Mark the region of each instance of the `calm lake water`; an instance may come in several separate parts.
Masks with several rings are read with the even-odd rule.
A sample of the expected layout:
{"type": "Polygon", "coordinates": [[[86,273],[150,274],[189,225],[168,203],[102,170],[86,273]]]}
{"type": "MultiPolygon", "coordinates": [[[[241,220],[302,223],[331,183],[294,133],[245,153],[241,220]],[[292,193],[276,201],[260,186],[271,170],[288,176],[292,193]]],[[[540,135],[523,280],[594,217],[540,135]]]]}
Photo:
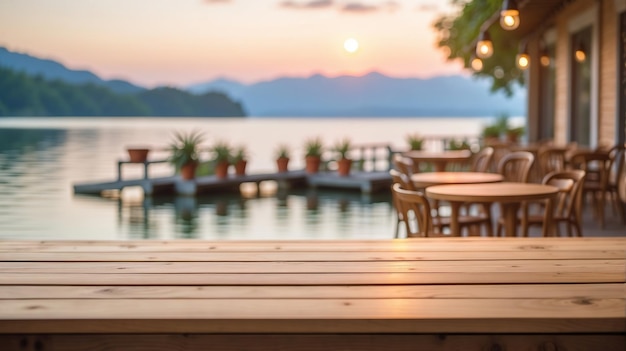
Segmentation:
{"type": "MultiPolygon", "coordinates": [[[[348,136],[353,143],[389,143],[396,148],[406,148],[406,134],[459,136],[477,135],[488,118],[310,119],[290,119],[248,118],[242,119],[168,118],[1,118],[0,123],[0,239],[92,239],[103,240],[192,238],[218,240],[299,239],[384,239],[392,237],[395,220],[388,193],[363,195],[359,192],[330,190],[302,190],[286,193],[264,192],[256,196],[225,195],[196,197],[158,197],[146,198],[136,189],[129,189],[116,198],[73,195],[73,183],[115,180],[117,160],[126,156],[125,148],[134,145],[147,145],[155,148],[166,147],[175,131],[201,130],[205,134],[207,147],[217,141],[226,141],[233,145],[245,145],[251,155],[248,167],[249,173],[274,171],[274,151],[279,144],[289,145],[293,150],[290,169],[302,168],[303,143],[306,139],[320,136],[328,147],[348,136]]],[[[173,169],[167,164],[156,164],[151,170],[151,176],[172,175],[173,169]]],[[[124,170],[124,178],[142,177],[142,165],[128,165],[124,170]]],[[[152,154],[150,158],[164,158],[165,154],[152,154]]]]}

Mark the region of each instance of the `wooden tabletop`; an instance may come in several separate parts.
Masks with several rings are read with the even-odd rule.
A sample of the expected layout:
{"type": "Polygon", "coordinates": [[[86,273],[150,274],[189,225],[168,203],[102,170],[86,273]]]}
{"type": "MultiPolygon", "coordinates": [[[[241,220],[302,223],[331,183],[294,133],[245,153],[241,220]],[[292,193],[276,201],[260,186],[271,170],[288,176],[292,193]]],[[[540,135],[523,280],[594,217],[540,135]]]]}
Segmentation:
{"type": "Polygon", "coordinates": [[[500,182],[504,179],[502,175],[493,173],[471,172],[427,172],[425,173],[417,173],[412,175],[411,179],[416,188],[424,188],[435,185],[454,184],[468,184],[487,183],[500,182]]]}
{"type": "MultiPolygon", "coordinates": [[[[450,202],[451,208],[451,230],[454,236],[460,236],[460,228],[458,223],[459,207],[462,203],[469,202],[473,202],[490,203],[497,202],[501,204],[502,216],[505,222],[504,227],[506,236],[515,236],[518,221],[518,217],[517,213],[522,201],[531,201],[553,199],[557,194],[559,190],[557,187],[547,185],[527,183],[505,182],[498,183],[466,184],[444,185],[437,185],[426,188],[426,195],[430,198],[450,202]]],[[[547,237],[553,230],[551,218],[546,218],[543,225],[543,235],[547,237]]],[[[552,202],[549,202],[547,212],[551,213],[552,202]]]]}
{"type": "Polygon", "coordinates": [[[404,156],[411,158],[415,160],[424,161],[437,161],[441,160],[450,161],[461,161],[469,159],[473,154],[468,150],[453,150],[437,152],[425,151],[421,151],[413,150],[413,151],[404,152],[404,156]]]}
{"type": "Polygon", "coordinates": [[[558,193],[558,188],[548,185],[526,183],[506,182],[498,183],[472,184],[444,185],[431,186],[426,189],[426,195],[434,199],[448,201],[475,202],[514,202],[540,200],[554,195],[558,193]]]}
{"type": "Polygon", "coordinates": [[[617,333],[611,343],[619,345],[626,326],[625,282],[626,238],[425,238],[381,241],[260,241],[256,242],[156,241],[103,242],[91,241],[30,242],[24,241],[0,241],[0,342],[16,342],[13,336],[1,334],[64,334],[55,337],[63,339],[78,333],[116,334],[139,333],[239,333],[244,334],[283,333],[318,334],[476,333],[489,334],[530,333],[617,333]]]}

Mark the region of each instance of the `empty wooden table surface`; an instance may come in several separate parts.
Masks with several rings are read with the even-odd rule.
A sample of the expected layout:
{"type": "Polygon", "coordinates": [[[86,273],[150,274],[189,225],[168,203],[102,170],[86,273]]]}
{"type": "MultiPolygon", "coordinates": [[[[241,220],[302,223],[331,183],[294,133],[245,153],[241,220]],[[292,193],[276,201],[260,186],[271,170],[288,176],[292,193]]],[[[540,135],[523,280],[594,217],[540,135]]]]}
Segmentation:
{"type": "MultiPolygon", "coordinates": [[[[426,188],[426,196],[433,199],[438,200],[449,201],[451,208],[451,222],[450,229],[453,236],[460,236],[460,230],[458,220],[460,204],[467,202],[490,203],[498,202],[502,205],[502,215],[505,221],[505,232],[507,236],[514,236],[517,223],[517,213],[523,201],[532,201],[549,199],[553,199],[558,192],[558,188],[553,186],[538,184],[506,182],[498,183],[472,184],[444,185],[439,185],[426,188]]],[[[543,226],[543,233],[546,237],[552,228],[549,215],[543,226]]],[[[552,201],[549,201],[546,209],[547,213],[551,213],[552,201]]]]}
{"type": "Polygon", "coordinates": [[[626,238],[471,238],[428,238],[376,241],[128,241],[124,242],[82,241],[39,242],[17,241],[0,242],[0,345],[2,350],[324,350],[350,349],[357,350],[460,350],[623,350],[626,345],[626,315],[625,292],[626,238]]]}
{"type": "Polygon", "coordinates": [[[503,180],[503,175],[493,173],[471,172],[427,172],[425,173],[416,173],[411,176],[411,179],[416,188],[421,189],[434,185],[453,184],[466,184],[489,183],[499,182],[503,180]]]}
{"type": "Polygon", "coordinates": [[[438,172],[444,172],[448,163],[457,162],[466,162],[471,158],[472,154],[469,150],[452,150],[450,151],[435,152],[423,151],[409,151],[403,154],[406,157],[412,159],[414,164],[417,165],[421,162],[427,162],[432,163],[435,171],[438,172]]]}

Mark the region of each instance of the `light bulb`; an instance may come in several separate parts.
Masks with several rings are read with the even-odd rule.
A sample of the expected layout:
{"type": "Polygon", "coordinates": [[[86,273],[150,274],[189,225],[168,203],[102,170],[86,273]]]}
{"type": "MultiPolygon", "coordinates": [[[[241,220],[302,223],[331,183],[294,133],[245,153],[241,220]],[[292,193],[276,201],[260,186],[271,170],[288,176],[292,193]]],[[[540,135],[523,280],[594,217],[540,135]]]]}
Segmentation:
{"type": "Polygon", "coordinates": [[[547,67],[550,65],[551,61],[550,57],[547,55],[542,55],[540,58],[540,62],[542,66],[547,67]]]}
{"type": "Polygon", "coordinates": [[[521,53],[516,56],[516,64],[519,69],[524,70],[528,68],[530,64],[530,59],[529,55],[525,53],[521,53]]]}
{"type": "Polygon", "coordinates": [[[477,72],[482,70],[483,68],[483,63],[481,59],[479,58],[473,58],[473,60],[471,62],[471,66],[473,70],[477,72]]]}
{"type": "Polygon", "coordinates": [[[585,51],[581,49],[577,49],[575,52],[575,58],[577,62],[581,63],[585,61],[586,59],[586,55],[585,51]]]}
{"type": "Polygon", "coordinates": [[[513,11],[503,11],[501,12],[500,23],[501,27],[506,30],[514,30],[518,28],[520,24],[520,19],[519,15],[517,11],[515,11],[515,14],[508,14],[513,11]],[[503,13],[508,13],[506,14],[503,13]]]}
{"type": "Polygon", "coordinates": [[[493,54],[493,45],[491,41],[483,40],[478,42],[476,51],[476,55],[480,58],[488,58],[492,56],[493,54]]]}

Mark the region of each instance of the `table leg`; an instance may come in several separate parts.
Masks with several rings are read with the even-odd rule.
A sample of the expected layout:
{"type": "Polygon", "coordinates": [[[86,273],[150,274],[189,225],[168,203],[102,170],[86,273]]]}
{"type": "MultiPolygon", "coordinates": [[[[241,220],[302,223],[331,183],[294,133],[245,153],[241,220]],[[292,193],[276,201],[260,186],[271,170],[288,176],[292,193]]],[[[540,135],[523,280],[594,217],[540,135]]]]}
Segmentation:
{"type": "Polygon", "coordinates": [[[451,211],[450,222],[450,227],[451,235],[457,237],[461,236],[460,234],[459,217],[460,207],[462,203],[460,202],[450,202],[451,211]]]}
{"type": "Polygon", "coordinates": [[[117,176],[118,174],[117,180],[120,181],[121,181],[122,177],[122,162],[120,161],[118,161],[117,168],[117,176]]]}
{"type": "Polygon", "coordinates": [[[445,172],[446,168],[446,162],[437,161],[433,161],[433,165],[435,173],[436,172],[445,172]]]}
{"type": "Polygon", "coordinates": [[[520,207],[520,204],[516,202],[512,202],[510,203],[502,203],[502,215],[504,219],[505,223],[505,236],[512,237],[516,236],[517,217],[517,213],[520,207]]]}
{"type": "Polygon", "coordinates": [[[553,199],[548,199],[546,202],[544,221],[542,228],[542,237],[552,236],[556,235],[553,219],[553,199]]]}

